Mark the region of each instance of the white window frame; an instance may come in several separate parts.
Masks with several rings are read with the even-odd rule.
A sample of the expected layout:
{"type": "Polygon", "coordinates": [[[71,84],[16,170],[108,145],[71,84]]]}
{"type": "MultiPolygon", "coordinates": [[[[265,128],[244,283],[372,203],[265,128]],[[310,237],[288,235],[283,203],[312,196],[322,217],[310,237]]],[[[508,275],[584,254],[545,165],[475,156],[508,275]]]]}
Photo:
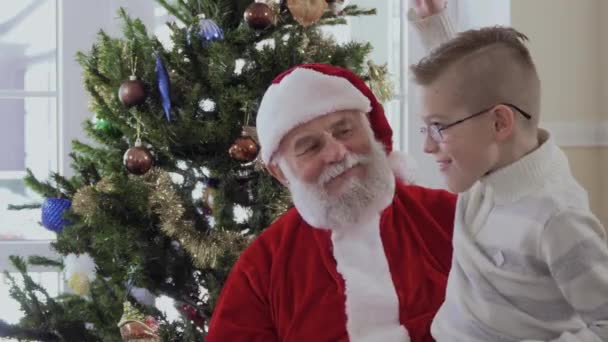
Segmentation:
{"type": "MultiPolygon", "coordinates": [[[[56,171],[67,177],[73,176],[73,171],[70,167],[71,140],[76,139],[83,141],[88,141],[82,128],[82,122],[94,116],[88,110],[88,95],[84,87],[82,76],[82,69],[75,59],[76,51],[89,51],[92,45],[96,40],[96,34],[101,28],[112,34],[117,32],[116,10],[121,5],[118,0],[105,1],[85,0],[56,0],[57,18],[56,22],[57,38],[56,62],[57,82],[55,91],[30,91],[0,90],[0,98],[44,97],[55,96],[57,109],[56,160],[52,171],[56,171]]],[[[50,248],[51,240],[21,240],[19,241],[0,241],[0,271],[6,270],[10,272],[16,271],[12,266],[8,258],[11,254],[26,257],[32,255],[39,255],[59,259],[59,255],[50,248]]],[[[6,179],[22,178],[26,172],[1,172],[0,177],[6,179]]],[[[53,271],[55,270],[38,267],[31,267],[33,272],[53,271]]]]}
{"type": "Polygon", "coordinates": [[[386,64],[394,86],[395,93],[393,99],[383,104],[393,131],[393,149],[407,151],[407,142],[404,138],[404,133],[407,129],[407,87],[403,85],[408,83],[402,68],[407,67],[407,49],[408,37],[403,25],[408,23],[404,14],[408,7],[407,1],[399,0],[387,0],[383,1],[371,0],[353,0],[348,3],[364,8],[376,8],[377,16],[365,16],[348,18],[349,24],[349,29],[346,36],[338,41],[347,41],[351,40],[371,43],[373,47],[372,52],[369,57],[375,64],[380,65],[386,64]]]}
{"type": "MultiPolygon", "coordinates": [[[[51,171],[58,171],[59,142],[59,138],[60,90],[59,78],[60,72],[59,51],[60,53],[60,12],[59,12],[61,0],[55,2],[57,16],[55,26],[57,40],[56,43],[56,76],[55,90],[51,91],[6,90],[0,90],[0,99],[9,99],[44,98],[55,98],[56,116],[53,125],[56,130],[55,135],[56,138],[54,152],[49,158],[52,160],[51,165],[51,171]]],[[[31,255],[38,255],[52,258],[56,257],[56,253],[50,250],[50,246],[51,240],[23,240],[9,241],[0,241],[0,271],[16,272],[17,271],[10,262],[9,256],[16,255],[26,258],[31,255]]],[[[0,173],[0,179],[18,179],[22,178],[26,175],[26,171],[4,171],[0,173]]],[[[29,271],[34,272],[53,271],[42,267],[31,267],[29,271]]]]}
{"type": "MultiPolygon", "coordinates": [[[[147,25],[153,13],[152,0],[131,0],[127,2],[119,0],[56,0],[57,12],[56,28],[57,32],[57,50],[56,61],[57,79],[56,90],[52,92],[0,91],[0,97],[33,96],[57,96],[57,159],[55,170],[67,177],[71,177],[74,173],[70,166],[71,161],[69,155],[72,151],[71,141],[75,139],[85,142],[91,142],[82,128],[82,123],[95,115],[88,110],[89,95],[85,90],[82,75],[82,67],[75,61],[75,56],[78,51],[88,52],[97,40],[97,34],[101,28],[107,33],[114,36],[121,35],[121,23],[117,18],[117,11],[119,7],[131,7],[134,11],[133,16],[142,18],[147,25]]],[[[0,271],[6,270],[10,272],[15,271],[11,265],[8,256],[16,254],[23,256],[40,255],[60,259],[59,255],[50,249],[50,241],[39,240],[33,241],[23,240],[21,241],[0,241],[0,271]]],[[[25,176],[24,172],[0,173],[0,177],[18,178],[25,176]]],[[[46,270],[43,268],[31,268],[37,272],[46,270]]]]}

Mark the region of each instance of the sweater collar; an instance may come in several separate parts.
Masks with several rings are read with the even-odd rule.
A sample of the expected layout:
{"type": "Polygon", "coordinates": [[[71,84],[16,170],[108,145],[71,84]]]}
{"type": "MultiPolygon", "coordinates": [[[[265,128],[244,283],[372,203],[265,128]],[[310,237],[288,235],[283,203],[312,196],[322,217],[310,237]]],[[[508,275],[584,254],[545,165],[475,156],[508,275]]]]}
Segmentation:
{"type": "Polygon", "coordinates": [[[568,161],[566,156],[556,144],[553,139],[547,131],[540,129],[538,137],[540,146],[533,151],[517,161],[507,166],[495,171],[484,177],[479,181],[486,186],[492,188],[493,197],[496,204],[508,203],[516,201],[539,190],[548,183],[562,178],[570,173],[568,161]]]}

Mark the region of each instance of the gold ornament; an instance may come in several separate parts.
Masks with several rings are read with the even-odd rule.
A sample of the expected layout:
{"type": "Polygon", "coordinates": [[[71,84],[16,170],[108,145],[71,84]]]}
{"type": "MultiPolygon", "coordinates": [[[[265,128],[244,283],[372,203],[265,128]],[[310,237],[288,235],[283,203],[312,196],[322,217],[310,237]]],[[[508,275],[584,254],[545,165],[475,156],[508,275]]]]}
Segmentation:
{"type": "Polygon", "coordinates": [[[374,64],[371,60],[367,62],[369,70],[370,86],[373,93],[378,97],[379,101],[383,103],[392,100],[394,97],[394,89],[389,77],[387,68],[387,64],[380,65],[374,64]]]}
{"type": "Polygon", "coordinates": [[[158,324],[154,318],[150,316],[145,316],[135,308],[126,300],[123,304],[123,314],[120,321],[117,325],[120,329],[121,335],[124,341],[151,342],[160,342],[161,340],[158,334],[158,324]]]}
{"type": "Polygon", "coordinates": [[[289,10],[296,21],[305,27],[307,27],[315,23],[322,17],[326,10],[328,6],[326,0],[288,0],[288,6],[289,10]]]}

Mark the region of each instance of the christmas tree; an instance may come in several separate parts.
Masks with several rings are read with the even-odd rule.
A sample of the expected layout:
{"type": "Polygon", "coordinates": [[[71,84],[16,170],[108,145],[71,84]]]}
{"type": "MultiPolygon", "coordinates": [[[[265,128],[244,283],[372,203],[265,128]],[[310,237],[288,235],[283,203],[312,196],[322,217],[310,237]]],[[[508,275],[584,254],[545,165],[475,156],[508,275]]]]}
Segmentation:
{"type": "Polygon", "coordinates": [[[12,326],[0,321],[0,335],[29,340],[60,341],[118,341],[144,337],[152,341],[201,341],[223,283],[239,254],[251,240],[290,206],[288,194],[263,169],[259,162],[254,123],[259,101],[274,77],[294,65],[310,62],[325,63],[348,67],[366,79],[381,98],[389,96],[385,69],[366,60],[372,46],[361,43],[338,44],[320,29],[325,25],[345,24],[347,16],[370,15],[376,12],[345,5],[343,0],[270,0],[254,3],[250,0],[156,0],[178,20],[167,24],[171,31],[172,47],[167,47],[147,31],[140,20],[132,18],[122,9],[119,13],[124,26],[122,38],[111,37],[101,30],[90,51],[76,56],[83,69],[85,86],[90,95],[93,120],[85,122],[84,128],[95,143],[73,142],[72,165],[76,175],[68,179],[55,173],[47,181],[40,181],[29,174],[25,183],[46,198],[42,206],[42,224],[58,233],[53,246],[65,259],[61,260],[11,258],[22,279],[8,278],[13,281],[11,295],[21,304],[25,316],[18,325],[12,326]],[[51,297],[27,275],[27,264],[53,266],[64,270],[70,291],[55,298],[51,297]],[[160,296],[171,298],[181,315],[178,320],[169,320],[154,305],[154,299],[160,296]]]}

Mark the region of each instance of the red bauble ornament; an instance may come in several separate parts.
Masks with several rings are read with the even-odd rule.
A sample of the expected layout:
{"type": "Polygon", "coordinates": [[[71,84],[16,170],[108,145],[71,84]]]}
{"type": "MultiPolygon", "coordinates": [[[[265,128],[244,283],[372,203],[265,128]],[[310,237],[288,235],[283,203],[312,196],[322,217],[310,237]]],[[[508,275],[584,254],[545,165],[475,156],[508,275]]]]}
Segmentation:
{"type": "Polygon", "coordinates": [[[138,175],[142,175],[149,171],[153,164],[153,157],[150,151],[146,148],[136,143],[134,147],[128,149],[125,153],[123,158],[123,162],[127,170],[132,174],[138,175]]]}
{"type": "Polygon", "coordinates": [[[136,75],[131,75],[129,80],[123,82],[120,87],[118,93],[119,99],[125,106],[130,107],[136,105],[142,104],[145,100],[146,97],[145,86],[143,82],[137,79],[136,75]]]}
{"type": "Polygon", "coordinates": [[[244,137],[237,138],[232,146],[230,147],[229,152],[230,155],[233,159],[244,162],[249,162],[254,161],[258,153],[259,148],[255,141],[251,137],[247,136],[242,136],[244,137]]]}
{"type": "Polygon", "coordinates": [[[190,320],[196,325],[199,327],[203,328],[205,324],[205,319],[199,312],[196,308],[187,304],[182,304],[180,308],[180,311],[190,320]]]}
{"type": "Polygon", "coordinates": [[[253,3],[249,5],[244,13],[244,18],[248,25],[252,28],[256,30],[262,30],[268,28],[273,22],[274,18],[274,14],[270,6],[264,3],[258,2],[260,3],[253,3]]]}

